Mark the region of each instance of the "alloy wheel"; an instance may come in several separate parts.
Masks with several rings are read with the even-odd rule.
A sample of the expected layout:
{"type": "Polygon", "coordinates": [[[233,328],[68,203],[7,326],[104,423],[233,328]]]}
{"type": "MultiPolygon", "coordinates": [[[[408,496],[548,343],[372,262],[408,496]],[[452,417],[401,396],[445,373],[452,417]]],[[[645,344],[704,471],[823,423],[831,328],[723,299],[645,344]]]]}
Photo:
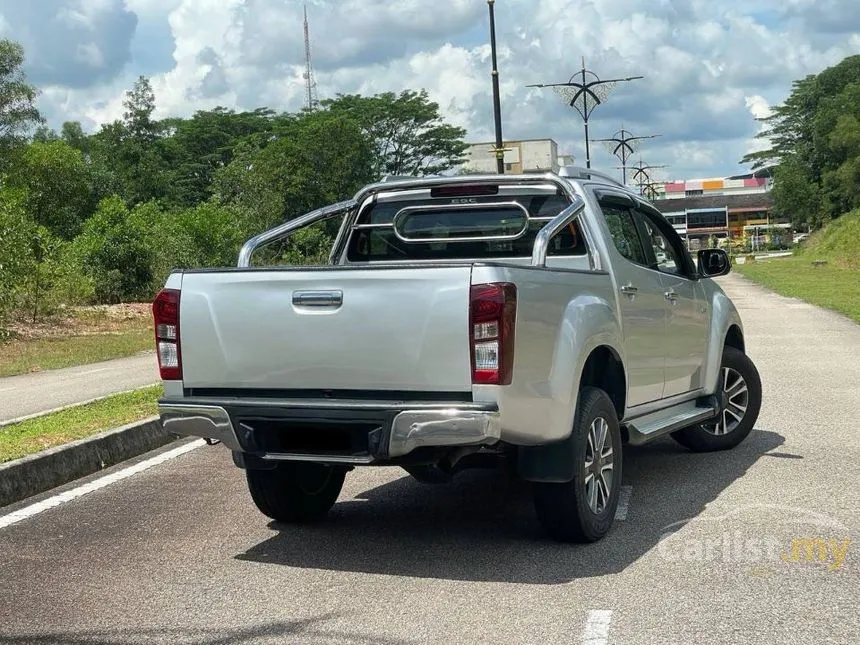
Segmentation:
{"type": "Polygon", "coordinates": [[[718,418],[713,422],[702,425],[703,429],[711,434],[719,436],[729,434],[739,426],[745,416],[749,402],[749,393],[746,381],[739,372],[729,367],[723,367],[721,373],[721,385],[722,409],[718,418]]]}
{"type": "Polygon", "coordinates": [[[611,439],[609,435],[609,423],[602,417],[597,417],[592,422],[587,437],[584,465],[584,479],[586,498],[591,511],[595,514],[601,514],[608,504],[612,490],[614,465],[614,456],[611,439]]]}

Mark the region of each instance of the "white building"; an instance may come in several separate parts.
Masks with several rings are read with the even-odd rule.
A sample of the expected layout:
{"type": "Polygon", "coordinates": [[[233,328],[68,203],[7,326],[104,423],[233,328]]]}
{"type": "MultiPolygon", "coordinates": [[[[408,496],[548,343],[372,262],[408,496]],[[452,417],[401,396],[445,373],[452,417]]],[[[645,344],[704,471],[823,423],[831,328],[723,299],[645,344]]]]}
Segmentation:
{"type": "MultiPolygon", "coordinates": [[[[573,161],[572,155],[564,155],[559,158],[557,143],[551,139],[532,139],[528,140],[505,141],[504,145],[506,149],[504,154],[505,172],[511,174],[520,174],[532,172],[558,172],[561,165],[572,165],[573,161]]],[[[496,173],[497,167],[496,157],[494,152],[495,142],[482,142],[471,144],[466,152],[467,159],[463,166],[464,172],[477,173],[496,173]]]]}

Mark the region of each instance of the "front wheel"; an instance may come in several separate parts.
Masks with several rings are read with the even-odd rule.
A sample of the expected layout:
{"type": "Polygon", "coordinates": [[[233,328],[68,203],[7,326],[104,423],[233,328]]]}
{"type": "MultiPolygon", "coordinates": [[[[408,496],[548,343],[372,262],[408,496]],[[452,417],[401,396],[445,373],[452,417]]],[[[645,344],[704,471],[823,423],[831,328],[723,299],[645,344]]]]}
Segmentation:
{"type": "Polygon", "coordinates": [[[622,472],[622,452],[620,430],[615,407],[605,391],[588,386],[580,392],[571,440],[575,470],[573,480],[562,483],[534,483],[535,508],[539,520],[550,536],[559,541],[572,542],[593,542],[603,537],[610,530],[617,508],[622,472]]]}
{"type": "Polygon", "coordinates": [[[342,467],[308,462],[280,462],[274,469],[247,469],[246,474],[250,494],[258,509],[265,515],[279,522],[290,523],[308,522],[323,519],[335,503],[344,483],[346,469],[342,467]]]}
{"type": "Polygon", "coordinates": [[[758,417],[762,398],[762,388],[759,374],[752,360],[738,349],[726,346],[723,353],[718,388],[716,394],[720,408],[718,416],[713,420],[672,433],[672,437],[680,444],[695,452],[707,452],[730,449],[741,443],[751,432],[758,417]]]}

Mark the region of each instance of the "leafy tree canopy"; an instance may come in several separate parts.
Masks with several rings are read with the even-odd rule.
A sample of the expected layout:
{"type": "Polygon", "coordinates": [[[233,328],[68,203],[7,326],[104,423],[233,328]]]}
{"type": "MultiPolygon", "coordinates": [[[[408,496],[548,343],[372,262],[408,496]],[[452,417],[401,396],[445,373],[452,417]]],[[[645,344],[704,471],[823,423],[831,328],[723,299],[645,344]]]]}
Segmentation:
{"type": "Polygon", "coordinates": [[[745,156],[741,163],[751,163],[754,169],[775,164],[773,193],[776,213],[790,217],[795,224],[817,228],[831,219],[860,206],[860,54],[848,58],[816,75],[810,75],[794,83],[790,95],[783,104],[775,107],[771,116],[761,119],[767,126],[757,137],[770,142],[771,148],[745,156]]]}
{"type": "Polygon", "coordinates": [[[467,145],[464,141],[466,130],[445,123],[440,115],[438,104],[429,100],[426,91],[405,90],[398,95],[389,92],[369,97],[357,95],[339,95],[334,99],[322,100],[321,105],[332,112],[346,114],[358,123],[362,130],[371,140],[375,154],[373,171],[375,175],[426,175],[435,174],[454,168],[462,163],[467,145]]]}

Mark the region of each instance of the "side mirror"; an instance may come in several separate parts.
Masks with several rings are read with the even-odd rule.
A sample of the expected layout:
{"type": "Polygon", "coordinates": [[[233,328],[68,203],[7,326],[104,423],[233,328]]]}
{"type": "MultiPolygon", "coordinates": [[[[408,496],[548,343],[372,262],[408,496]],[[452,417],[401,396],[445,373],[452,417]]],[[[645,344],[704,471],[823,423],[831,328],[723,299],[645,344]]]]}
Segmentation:
{"type": "Polygon", "coordinates": [[[721,249],[703,249],[698,251],[698,272],[701,277],[706,277],[710,278],[725,275],[731,271],[731,264],[728,256],[725,250],[721,249]]]}

